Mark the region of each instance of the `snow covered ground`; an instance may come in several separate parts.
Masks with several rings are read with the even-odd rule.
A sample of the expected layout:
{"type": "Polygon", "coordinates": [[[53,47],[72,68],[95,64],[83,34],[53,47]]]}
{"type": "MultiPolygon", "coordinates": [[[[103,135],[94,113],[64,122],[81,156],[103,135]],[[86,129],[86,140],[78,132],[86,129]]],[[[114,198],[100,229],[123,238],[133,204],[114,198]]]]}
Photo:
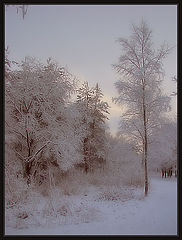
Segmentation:
{"type": "MultiPolygon", "coordinates": [[[[177,235],[177,182],[175,178],[162,179],[156,177],[151,179],[150,184],[150,192],[148,197],[144,198],[142,189],[124,189],[119,193],[111,193],[109,194],[96,187],[91,189],[88,194],[80,196],[69,196],[70,201],[68,204],[72,203],[72,207],[69,216],[64,216],[62,208],[62,217],[54,216],[48,218],[40,216],[34,216],[34,220],[31,219],[29,224],[29,218],[21,219],[21,221],[27,221],[27,224],[17,224],[13,226],[10,221],[6,225],[5,234],[8,235],[84,235],[177,235]]],[[[43,201],[39,203],[43,205],[43,201]]]]}

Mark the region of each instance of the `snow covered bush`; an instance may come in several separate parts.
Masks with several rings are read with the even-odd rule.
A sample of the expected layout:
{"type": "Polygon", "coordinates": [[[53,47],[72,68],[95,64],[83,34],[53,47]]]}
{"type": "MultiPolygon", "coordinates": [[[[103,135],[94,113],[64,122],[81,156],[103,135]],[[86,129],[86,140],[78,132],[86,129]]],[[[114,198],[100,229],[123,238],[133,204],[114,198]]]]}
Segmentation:
{"type": "Polygon", "coordinates": [[[121,188],[115,187],[116,188],[111,187],[113,188],[108,188],[102,191],[98,196],[98,200],[105,201],[124,201],[122,202],[132,199],[133,196],[131,191],[129,190],[131,189],[126,189],[119,187],[121,188]]]}

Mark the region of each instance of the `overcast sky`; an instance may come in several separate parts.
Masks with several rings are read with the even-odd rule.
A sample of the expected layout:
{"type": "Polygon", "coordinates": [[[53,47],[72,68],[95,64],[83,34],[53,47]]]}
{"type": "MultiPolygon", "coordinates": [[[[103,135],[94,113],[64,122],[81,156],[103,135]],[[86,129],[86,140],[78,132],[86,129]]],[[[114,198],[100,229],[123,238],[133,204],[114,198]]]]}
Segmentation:
{"type": "MultiPolygon", "coordinates": [[[[85,5],[69,6],[63,5],[30,5],[27,13],[23,21],[21,14],[16,14],[16,9],[12,7],[7,8],[5,16],[5,45],[10,47],[10,58],[17,61],[21,60],[26,56],[32,56],[44,61],[49,57],[52,57],[83,81],[88,81],[91,87],[98,82],[107,100],[111,107],[111,111],[109,125],[114,134],[117,130],[119,118],[121,111],[119,107],[112,103],[111,98],[118,95],[114,87],[114,83],[117,79],[117,75],[112,68],[111,64],[118,62],[118,59],[121,54],[121,49],[116,40],[120,37],[128,38],[131,34],[131,23],[139,24],[143,18],[146,21],[153,32],[153,42],[157,48],[165,41],[171,46],[176,47],[164,62],[165,78],[163,86],[166,93],[169,94],[176,89],[175,83],[170,80],[176,74],[177,68],[177,9],[176,5],[85,5]]],[[[171,117],[176,115],[176,98],[173,97],[171,117]]]]}

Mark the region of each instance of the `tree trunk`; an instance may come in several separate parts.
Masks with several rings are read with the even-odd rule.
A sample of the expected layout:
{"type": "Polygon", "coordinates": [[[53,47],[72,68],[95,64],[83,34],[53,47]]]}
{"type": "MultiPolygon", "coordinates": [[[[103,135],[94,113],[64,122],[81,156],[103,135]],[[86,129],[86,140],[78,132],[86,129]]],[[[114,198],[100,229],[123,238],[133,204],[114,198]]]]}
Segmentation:
{"type": "MultiPolygon", "coordinates": [[[[30,162],[31,163],[27,162],[29,163],[25,163],[25,174],[24,174],[27,178],[27,185],[31,184],[30,183],[30,177],[31,173],[32,163],[30,162]]],[[[29,158],[31,155],[31,150],[30,143],[29,134],[27,130],[26,129],[27,141],[28,155],[29,158]]]]}
{"type": "MultiPolygon", "coordinates": [[[[148,192],[148,174],[147,163],[148,145],[147,128],[147,119],[146,112],[145,95],[145,78],[143,81],[143,116],[144,132],[144,141],[143,145],[144,147],[143,151],[144,157],[143,155],[144,159],[144,188],[145,196],[147,196],[148,192]]],[[[144,67],[144,62],[143,65],[144,67]]]]}
{"type": "Polygon", "coordinates": [[[145,175],[144,186],[145,196],[147,196],[148,192],[148,175],[147,162],[148,146],[147,132],[146,119],[146,114],[145,103],[144,105],[144,109],[143,107],[144,111],[144,169],[145,175]]]}
{"type": "Polygon", "coordinates": [[[144,162],[145,155],[144,157],[145,145],[143,141],[142,150],[142,168],[144,165],[145,160],[144,162]]]}
{"type": "Polygon", "coordinates": [[[85,138],[84,140],[84,144],[83,148],[84,152],[84,167],[86,174],[88,171],[88,138],[85,138]]]}
{"type": "Polygon", "coordinates": [[[144,160],[144,165],[145,179],[145,196],[147,196],[148,192],[148,176],[147,161],[147,141],[145,144],[144,160]]]}

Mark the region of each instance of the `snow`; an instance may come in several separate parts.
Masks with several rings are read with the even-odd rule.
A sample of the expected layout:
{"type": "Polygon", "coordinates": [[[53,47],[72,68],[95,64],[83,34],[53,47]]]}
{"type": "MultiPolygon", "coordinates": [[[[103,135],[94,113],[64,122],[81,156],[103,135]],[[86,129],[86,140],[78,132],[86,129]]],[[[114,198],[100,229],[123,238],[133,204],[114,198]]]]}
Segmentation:
{"type": "MultiPolygon", "coordinates": [[[[8,235],[177,235],[177,182],[175,177],[163,179],[158,177],[152,177],[150,181],[150,191],[148,196],[144,197],[143,190],[138,188],[123,189],[115,199],[108,199],[104,194],[103,189],[92,186],[88,194],[84,194],[81,196],[68,196],[69,200],[67,204],[72,204],[70,208],[70,212],[75,213],[68,216],[60,218],[53,217],[51,222],[51,218],[45,219],[47,218],[41,219],[41,224],[33,223],[35,224],[24,225],[27,227],[17,228],[7,224],[5,234],[8,235]]],[[[36,222],[41,216],[37,216],[36,222]]],[[[28,218],[21,220],[26,222],[28,218]]]]}

